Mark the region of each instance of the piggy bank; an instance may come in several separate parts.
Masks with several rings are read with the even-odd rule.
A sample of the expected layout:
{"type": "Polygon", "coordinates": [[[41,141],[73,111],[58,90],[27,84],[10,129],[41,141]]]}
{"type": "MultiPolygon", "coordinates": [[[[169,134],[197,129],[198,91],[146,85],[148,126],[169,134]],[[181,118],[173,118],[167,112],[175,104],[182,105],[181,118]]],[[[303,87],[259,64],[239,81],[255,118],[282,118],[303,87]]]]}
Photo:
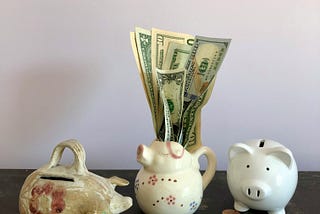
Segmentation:
{"type": "Polygon", "coordinates": [[[245,143],[237,143],[230,147],[229,152],[229,163],[227,171],[227,180],[230,191],[234,199],[234,208],[240,212],[244,212],[251,209],[268,211],[269,214],[285,214],[285,207],[293,195],[295,191],[297,183],[298,175],[296,163],[290,150],[275,141],[261,139],[263,140],[251,140],[245,143]]]}
{"type": "Polygon", "coordinates": [[[203,191],[209,183],[215,174],[216,160],[214,153],[207,147],[202,146],[193,153],[189,153],[181,144],[174,142],[166,142],[155,141],[149,146],[139,145],[137,151],[137,160],[142,166],[136,177],[135,184],[135,196],[140,207],[146,214],[187,214],[194,213],[200,205],[202,199],[203,191]],[[206,155],[208,162],[208,168],[202,176],[199,170],[200,166],[198,160],[201,155],[206,155]]]}
{"type": "Polygon", "coordinates": [[[93,173],[89,172],[85,164],[85,151],[81,144],[76,140],[71,139],[63,142],[57,145],[53,152],[49,163],[35,171],[27,177],[20,191],[19,204],[20,214],[55,214],[59,213],[64,214],[91,214],[95,213],[104,214],[111,214],[120,213],[128,209],[132,204],[132,198],[121,195],[114,190],[117,185],[122,186],[127,185],[128,181],[115,176],[110,178],[104,178],[93,173]],[[65,148],[69,148],[74,154],[74,160],[73,164],[69,166],[59,164],[63,152],[65,148]]]}

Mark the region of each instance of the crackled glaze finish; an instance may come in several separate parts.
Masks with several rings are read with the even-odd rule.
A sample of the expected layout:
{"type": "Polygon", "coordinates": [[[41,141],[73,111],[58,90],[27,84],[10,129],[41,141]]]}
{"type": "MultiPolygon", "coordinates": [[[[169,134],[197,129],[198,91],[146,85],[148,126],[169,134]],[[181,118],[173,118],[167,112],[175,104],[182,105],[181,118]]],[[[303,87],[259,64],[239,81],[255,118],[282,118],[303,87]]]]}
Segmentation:
{"type": "Polygon", "coordinates": [[[26,179],[20,193],[19,209],[21,214],[55,214],[59,213],[68,214],[75,214],[73,213],[86,214],[99,213],[103,214],[120,213],[132,206],[132,199],[121,195],[114,190],[116,185],[127,185],[128,181],[117,177],[105,178],[99,176],[88,171],[85,165],[85,152],[82,146],[75,140],[68,140],[57,145],[48,164],[35,171],[30,175],[26,179]],[[75,156],[73,165],[69,166],[58,165],[63,152],[66,147],[72,150],[75,156]]]}
{"type": "Polygon", "coordinates": [[[207,147],[202,147],[192,154],[188,152],[179,144],[175,142],[164,142],[154,141],[150,147],[143,145],[139,145],[137,152],[137,161],[143,165],[143,166],[137,174],[134,187],[136,198],[140,207],[145,213],[152,214],[165,214],[169,213],[182,214],[194,213],[198,208],[202,199],[203,191],[212,179],[215,173],[216,161],[214,153],[207,147]],[[208,160],[208,168],[202,177],[199,171],[199,164],[198,159],[201,155],[205,155],[208,160]]]}

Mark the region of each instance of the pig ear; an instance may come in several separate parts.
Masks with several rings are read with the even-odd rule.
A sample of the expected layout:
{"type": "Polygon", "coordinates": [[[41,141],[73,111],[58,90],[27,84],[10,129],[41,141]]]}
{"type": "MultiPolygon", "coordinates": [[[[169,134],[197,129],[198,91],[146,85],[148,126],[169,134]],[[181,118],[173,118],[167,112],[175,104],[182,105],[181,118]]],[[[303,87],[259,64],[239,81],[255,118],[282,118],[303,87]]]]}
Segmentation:
{"type": "Polygon", "coordinates": [[[253,151],[251,147],[245,144],[241,143],[237,143],[233,145],[232,145],[229,150],[229,160],[230,160],[236,156],[237,155],[241,153],[247,153],[252,154],[253,152],[253,151]]]}
{"type": "Polygon", "coordinates": [[[286,148],[282,147],[274,147],[276,148],[271,148],[267,153],[267,154],[275,157],[282,161],[289,169],[292,167],[293,161],[293,156],[290,150],[286,148]]]}

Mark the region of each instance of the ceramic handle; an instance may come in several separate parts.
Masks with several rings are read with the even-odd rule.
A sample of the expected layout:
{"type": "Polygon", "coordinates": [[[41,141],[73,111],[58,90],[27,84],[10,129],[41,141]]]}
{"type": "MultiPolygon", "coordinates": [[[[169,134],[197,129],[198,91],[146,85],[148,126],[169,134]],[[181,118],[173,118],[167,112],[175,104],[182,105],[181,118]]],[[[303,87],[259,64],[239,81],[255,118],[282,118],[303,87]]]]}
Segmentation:
{"type": "Polygon", "coordinates": [[[77,140],[71,139],[67,140],[60,143],[55,147],[53,152],[49,163],[49,168],[53,168],[53,167],[57,166],[61,159],[62,155],[63,152],[65,148],[68,148],[73,152],[74,156],[74,161],[72,165],[72,167],[78,174],[82,174],[87,171],[87,169],[85,163],[85,151],[83,147],[77,140]]]}
{"type": "Polygon", "coordinates": [[[205,189],[212,179],[215,173],[216,169],[216,157],[213,151],[209,148],[205,146],[203,146],[196,150],[194,154],[198,160],[201,155],[205,155],[205,156],[207,159],[207,164],[208,162],[207,168],[205,171],[205,172],[202,177],[202,186],[203,190],[205,189]]]}

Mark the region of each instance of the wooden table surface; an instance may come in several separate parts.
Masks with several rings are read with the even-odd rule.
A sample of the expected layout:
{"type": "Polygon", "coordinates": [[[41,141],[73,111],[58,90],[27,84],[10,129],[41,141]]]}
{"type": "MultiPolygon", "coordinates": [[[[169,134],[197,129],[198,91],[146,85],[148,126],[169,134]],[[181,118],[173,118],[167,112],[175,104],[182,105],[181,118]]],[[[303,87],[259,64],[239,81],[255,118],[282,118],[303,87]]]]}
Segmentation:
{"type": "MultiPolygon", "coordinates": [[[[287,206],[286,211],[287,214],[315,214],[320,213],[320,172],[299,172],[299,176],[298,185],[295,194],[287,206]]],[[[19,191],[27,175],[28,175],[34,170],[14,169],[0,169],[0,214],[19,214],[18,203],[19,191]]],[[[226,178],[226,171],[217,171],[213,181],[208,186],[204,193],[202,202],[196,213],[199,214],[221,214],[223,210],[229,209],[233,209],[233,200],[228,188],[226,178]]],[[[114,175],[124,178],[130,181],[130,185],[123,187],[117,187],[117,192],[133,198],[133,206],[128,210],[123,213],[137,214],[142,213],[140,210],[134,197],[134,190],[133,186],[135,177],[137,173],[137,170],[90,170],[93,172],[104,177],[110,177],[114,175]]],[[[250,210],[244,214],[265,214],[266,212],[250,210]]]]}

